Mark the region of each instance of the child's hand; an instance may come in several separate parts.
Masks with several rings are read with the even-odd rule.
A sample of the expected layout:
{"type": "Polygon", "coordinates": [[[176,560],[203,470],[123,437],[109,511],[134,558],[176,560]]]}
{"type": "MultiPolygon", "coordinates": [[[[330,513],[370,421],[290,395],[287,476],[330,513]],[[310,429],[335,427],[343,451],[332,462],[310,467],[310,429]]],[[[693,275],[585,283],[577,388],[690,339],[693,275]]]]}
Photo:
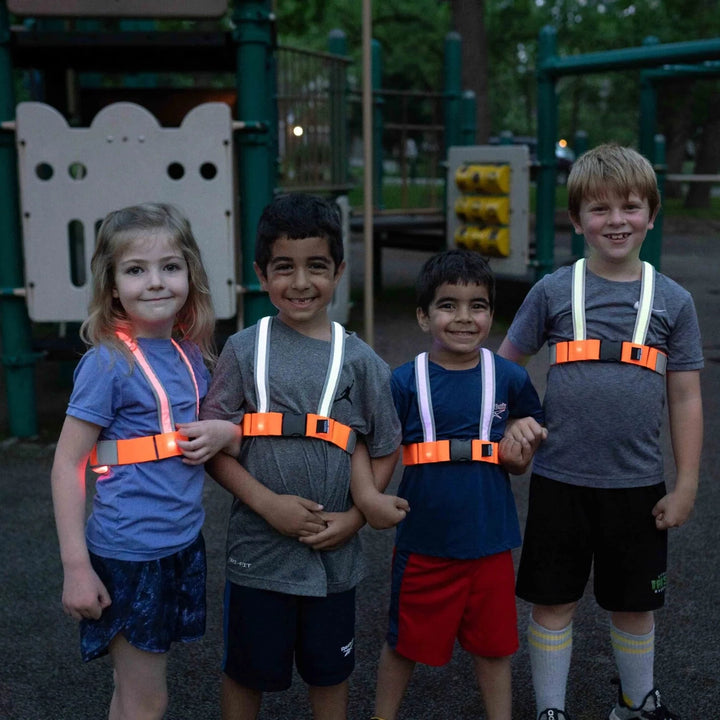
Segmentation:
{"type": "Polygon", "coordinates": [[[178,446],[183,452],[183,462],[190,465],[197,465],[204,464],[218,452],[222,450],[235,457],[238,453],[242,434],[241,426],[222,420],[203,420],[190,423],[181,423],[177,424],[178,431],[189,439],[184,441],[178,441],[178,446]]]}
{"type": "Polygon", "coordinates": [[[695,495],[690,493],[685,493],[676,489],[666,495],[657,502],[652,511],[657,529],[664,530],[675,527],[680,527],[686,522],[693,508],[695,499],[695,495]]]}
{"type": "Polygon", "coordinates": [[[514,474],[521,474],[525,472],[541,442],[547,437],[547,429],[542,426],[533,418],[529,416],[524,418],[513,419],[508,422],[504,436],[499,444],[500,462],[507,471],[514,474]]]}
{"type": "Polygon", "coordinates": [[[327,528],[327,523],[323,518],[321,512],[324,506],[296,495],[281,495],[275,494],[272,501],[262,508],[259,513],[271,526],[283,535],[299,538],[307,537],[321,532],[327,528]]]}
{"type": "Polygon", "coordinates": [[[409,504],[406,499],[396,496],[383,494],[378,491],[369,496],[363,498],[361,510],[370,526],[375,529],[385,529],[390,528],[396,525],[404,519],[410,510],[409,504]]]}
{"type": "Polygon", "coordinates": [[[65,570],[63,588],[62,603],[64,611],[75,620],[90,619],[99,619],[104,609],[111,605],[111,599],[107,590],[104,585],[90,565],[74,570],[65,570]]]}
{"type": "Polygon", "coordinates": [[[362,528],[365,523],[365,518],[357,508],[353,507],[345,512],[323,512],[319,514],[326,524],[326,528],[315,535],[299,538],[300,542],[308,545],[316,550],[333,550],[343,545],[362,528]]]}

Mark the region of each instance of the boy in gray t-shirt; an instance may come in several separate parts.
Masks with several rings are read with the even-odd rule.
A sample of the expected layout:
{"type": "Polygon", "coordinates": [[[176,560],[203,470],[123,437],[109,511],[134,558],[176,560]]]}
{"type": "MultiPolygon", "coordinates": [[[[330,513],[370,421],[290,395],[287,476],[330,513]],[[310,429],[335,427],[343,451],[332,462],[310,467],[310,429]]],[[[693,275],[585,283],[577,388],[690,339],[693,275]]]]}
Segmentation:
{"type": "Polygon", "coordinates": [[[390,369],[363,341],[328,318],[327,309],[344,268],[342,238],[337,208],[322,199],[300,193],[277,197],[264,211],[258,227],[255,271],[279,314],[231,336],[223,349],[201,412],[202,418],[221,418],[242,424],[244,437],[238,460],[222,453],[207,465],[209,474],[235,496],[228,525],[225,614],[225,657],[223,665],[222,716],[227,720],[253,720],[259,712],[263,692],[284,690],[291,685],[293,661],[308,687],[314,717],[346,718],[347,680],[354,666],[354,590],[362,575],[358,531],[367,519],[374,527],[389,527],[405,517],[407,501],[380,493],[389,482],[400,442],[400,427],[390,391],[390,369]]]}
{"type": "Polygon", "coordinates": [[[691,294],[638,258],[641,246],[658,213],[660,201],[655,174],[650,162],[632,149],[604,144],[584,154],[573,167],[568,182],[569,214],[576,232],[584,234],[589,256],[544,278],[531,289],[513,321],[498,354],[521,362],[548,343],[551,362],[544,401],[548,438],[534,457],[527,522],[517,582],[517,595],[534,604],[527,632],[538,717],[542,720],[566,720],[565,695],[572,645],[572,618],[594,565],[594,592],[599,605],[611,613],[611,642],[620,679],[618,698],[608,720],[677,718],[661,702],[653,679],[654,611],[663,605],[666,584],[667,529],[684,524],[691,512],[696,496],[702,440],[702,411],[699,371],[703,366],[702,345],[691,294]],[[666,395],[677,476],[674,490],[665,492],[660,434],[666,395]]]}

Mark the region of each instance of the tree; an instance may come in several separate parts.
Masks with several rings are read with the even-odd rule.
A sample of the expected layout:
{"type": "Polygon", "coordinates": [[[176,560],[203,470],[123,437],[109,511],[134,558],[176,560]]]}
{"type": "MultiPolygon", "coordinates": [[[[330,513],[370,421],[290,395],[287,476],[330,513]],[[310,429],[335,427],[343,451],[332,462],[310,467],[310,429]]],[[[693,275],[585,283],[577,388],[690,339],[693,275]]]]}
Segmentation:
{"type": "Polygon", "coordinates": [[[454,28],[462,36],[462,86],[474,92],[477,104],[476,138],[479,143],[486,143],[491,133],[491,114],[488,99],[488,50],[485,26],[485,0],[450,0],[454,28]]]}

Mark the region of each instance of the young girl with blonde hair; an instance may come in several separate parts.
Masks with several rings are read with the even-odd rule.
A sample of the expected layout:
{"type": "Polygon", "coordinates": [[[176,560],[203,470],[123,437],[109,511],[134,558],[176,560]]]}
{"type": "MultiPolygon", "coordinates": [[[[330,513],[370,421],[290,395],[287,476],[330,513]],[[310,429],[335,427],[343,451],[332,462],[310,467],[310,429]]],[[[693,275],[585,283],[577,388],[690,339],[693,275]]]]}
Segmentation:
{"type": "Polygon", "coordinates": [[[210,382],[206,362],[212,365],[214,318],[207,277],[188,220],[171,205],[147,203],[111,212],[102,223],[91,265],[93,287],[88,317],[81,327],[81,336],[90,347],[75,371],[74,386],[55,454],[51,482],[64,579],[62,602],[65,612],[80,622],[82,658],[87,661],[109,653],[113,663],[115,686],[109,710],[109,720],[162,718],[167,707],[166,656],[172,642],[194,640],[203,635],[205,627],[205,551],[202,537],[204,462],[219,451],[238,452],[240,429],[226,421],[198,421],[198,408],[210,382]],[[86,466],[98,473],[91,515],[85,522],[86,466]]]}

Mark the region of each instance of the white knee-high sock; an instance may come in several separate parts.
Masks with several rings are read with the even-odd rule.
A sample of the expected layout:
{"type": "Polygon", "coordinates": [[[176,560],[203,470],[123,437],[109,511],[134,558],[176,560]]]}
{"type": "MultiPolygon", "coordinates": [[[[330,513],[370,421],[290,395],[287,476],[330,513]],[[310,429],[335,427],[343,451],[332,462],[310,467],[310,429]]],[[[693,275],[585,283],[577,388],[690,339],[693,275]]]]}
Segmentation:
{"type": "Polygon", "coordinates": [[[565,695],[572,650],[572,621],[566,628],[556,631],[545,628],[538,624],[530,617],[527,634],[533,682],[538,714],[548,708],[565,709],[565,695]]]}
{"type": "Polygon", "coordinates": [[[633,635],[620,630],[611,623],[610,636],[616,664],[619,674],[625,703],[630,707],[636,708],[642,703],[646,696],[654,687],[653,673],[654,659],[654,628],[648,633],[644,635],[633,635]]]}

